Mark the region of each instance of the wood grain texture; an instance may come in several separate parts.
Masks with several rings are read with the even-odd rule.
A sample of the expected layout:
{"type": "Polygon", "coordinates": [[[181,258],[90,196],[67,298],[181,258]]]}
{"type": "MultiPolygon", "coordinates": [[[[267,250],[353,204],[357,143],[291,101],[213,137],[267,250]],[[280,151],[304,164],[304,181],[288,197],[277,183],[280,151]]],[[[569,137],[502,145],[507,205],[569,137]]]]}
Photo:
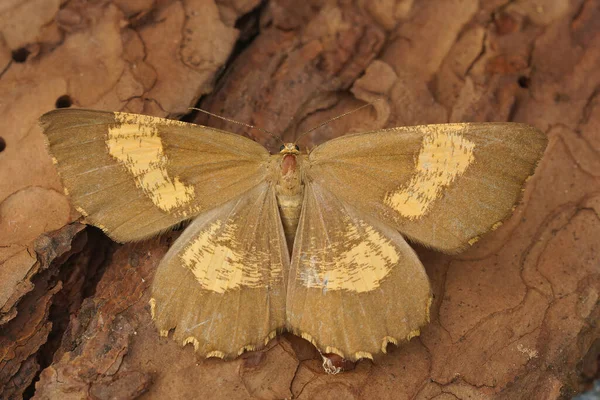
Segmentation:
{"type": "MultiPolygon", "coordinates": [[[[325,375],[320,357],[307,342],[286,336],[270,343],[266,349],[230,362],[212,360],[197,362],[192,349],[158,337],[149,315],[149,287],[156,265],[178,233],[171,233],[159,240],[120,247],[103,267],[104,274],[85,273],[87,263],[103,258],[92,252],[98,240],[89,240],[89,256],[72,263],[55,256],[56,240],[37,250],[48,270],[64,286],[53,295],[21,300],[5,314],[0,330],[5,336],[0,387],[19,397],[43,369],[34,389],[39,398],[65,397],[65,393],[82,397],[157,398],[173,397],[254,398],[437,398],[552,399],[568,397],[585,388],[598,371],[579,362],[597,358],[593,344],[598,337],[598,232],[600,225],[600,102],[598,97],[600,48],[600,13],[594,0],[517,2],[440,1],[316,2],[300,6],[294,1],[274,0],[239,21],[241,43],[230,60],[233,41],[219,29],[224,26],[234,33],[234,21],[258,2],[198,1],[137,2],[139,10],[126,9],[122,1],[52,3],[53,10],[17,7],[1,17],[16,24],[0,24],[0,97],[7,100],[0,105],[6,147],[0,154],[0,202],[16,194],[36,196],[23,188],[36,187],[63,193],[35,121],[65,94],[78,106],[146,113],[159,116],[185,112],[198,96],[215,88],[200,104],[209,110],[284,134],[288,139],[326,119],[382,96],[374,111],[365,109],[305,136],[300,144],[310,147],[346,133],[407,125],[453,122],[515,121],[534,125],[550,138],[546,153],[512,218],[465,253],[452,257],[417,247],[417,252],[430,278],[434,297],[430,323],[419,338],[399,348],[390,346],[385,357],[358,362],[352,371],[334,376],[325,375]],[[48,301],[59,296],[74,308],[58,307],[59,314],[45,312],[48,301]],[[49,322],[58,327],[49,341],[32,333],[49,322]],[[81,281],[96,284],[79,307],[81,281]],[[15,324],[15,317],[35,309],[31,324],[15,324]],[[205,18],[200,26],[193,18],[195,7],[213,7],[195,18],[205,18]],[[213,41],[187,40],[203,33],[210,30],[213,41]],[[31,346],[15,346],[15,337],[32,338],[31,346]],[[211,45],[223,47],[225,56],[214,59],[211,45]],[[214,87],[212,79],[228,59],[227,68],[214,87]],[[24,63],[12,60],[22,53],[27,50],[24,63]],[[5,350],[19,348],[18,358],[5,350]]],[[[2,213],[2,230],[17,233],[24,240],[0,248],[1,262],[23,259],[19,273],[27,278],[13,289],[17,300],[31,289],[32,240],[57,224],[18,223],[2,213]]],[[[57,201],[39,209],[38,218],[68,219],[57,201]]],[[[274,148],[276,143],[252,130],[242,133],[274,148]]],[[[199,123],[225,129],[220,120],[199,118],[199,123]]]]}

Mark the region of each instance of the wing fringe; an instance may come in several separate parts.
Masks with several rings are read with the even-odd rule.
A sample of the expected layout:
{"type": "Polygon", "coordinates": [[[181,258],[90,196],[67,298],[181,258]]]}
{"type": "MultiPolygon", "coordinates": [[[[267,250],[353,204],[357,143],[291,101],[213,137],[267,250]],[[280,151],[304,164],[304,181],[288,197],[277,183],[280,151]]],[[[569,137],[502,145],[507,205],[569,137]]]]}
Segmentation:
{"type": "MultiPolygon", "coordinates": [[[[308,341],[319,350],[320,353],[331,353],[336,354],[345,359],[355,362],[365,358],[373,360],[374,358],[374,353],[359,350],[351,354],[346,354],[339,349],[333,346],[319,344],[313,336],[308,333],[298,329],[288,328],[287,331],[308,341]]],[[[400,337],[386,336],[381,339],[381,344],[380,351],[385,354],[387,353],[387,345],[391,343],[397,346],[400,342],[407,342],[421,334],[421,328],[410,331],[407,336],[402,338],[400,337]]],[[[433,298],[429,297],[426,309],[426,321],[425,325],[430,322],[430,309],[432,304],[433,298]]]]}

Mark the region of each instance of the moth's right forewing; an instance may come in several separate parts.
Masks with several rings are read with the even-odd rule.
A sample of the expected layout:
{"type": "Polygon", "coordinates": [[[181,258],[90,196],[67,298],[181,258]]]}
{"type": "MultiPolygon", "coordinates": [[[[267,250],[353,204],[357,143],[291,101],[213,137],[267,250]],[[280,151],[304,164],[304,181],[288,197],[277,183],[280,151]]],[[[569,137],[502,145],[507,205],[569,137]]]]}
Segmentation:
{"type": "Polygon", "coordinates": [[[199,354],[208,357],[234,358],[244,351],[260,349],[285,326],[285,300],[289,258],[273,188],[265,183],[236,199],[197,217],[176,241],[159,265],[152,287],[151,304],[153,318],[162,334],[167,335],[172,329],[174,339],[181,344],[192,343],[199,354]]]}
{"type": "Polygon", "coordinates": [[[310,154],[308,176],[344,201],[396,228],[406,237],[439,250],[452,253],[462,250],[509,216],[521,195],[524,183],[532,174],[546,147],[547,137],[534,127],[516,123],[458,123],[394,128],[340,137],[320,145],[310,154]]]}
{"type": "Polygon", "coordinates": [[[86,222],[102,228],[109,236],[118,241],[140,240],[161,232],[175,224],[226,202],[263,182],[267,174],[268,152],[260,145],[244,137],[201,126],[160,118],[133,114],[77,109],[62,109],[47,113],[40,118],[40,123],[48,139],[49,149],[71,201],[86,218],[86,222]]]}

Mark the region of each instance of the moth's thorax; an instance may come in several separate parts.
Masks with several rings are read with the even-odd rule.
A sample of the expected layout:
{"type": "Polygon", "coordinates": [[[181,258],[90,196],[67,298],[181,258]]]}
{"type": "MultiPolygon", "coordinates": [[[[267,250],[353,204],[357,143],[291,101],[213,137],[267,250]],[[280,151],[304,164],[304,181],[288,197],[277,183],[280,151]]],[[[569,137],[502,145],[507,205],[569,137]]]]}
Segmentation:
{"type": "Polygon", "coordinates": [[[284,154],[281,160],[278,181],[279,186],[281,186],[281,192],[287,195],[292,195],[296,194],[300,191],[301,181],[301,172],[299,167],[301,162],[297,156],[292,154],[284,154]]]}
{"type": "Polygon", "coordinates": [[[292,154],[285,154],[281,163],[281,174],[283,175],[287,175],[287,174],[295,171],[297,167],[296,156],[292,154]]]}
{"type": "Polygon", "coordinates": [[[291,250],[299,220],[302,205],[303,195],[302,170],[303,155],[302,157],[294,144],[285,144],[279,155],[273,157],[279,157],[277,169],[278,173],[276,191],[278,204],[288,246],[288,250],[291,250]]]}

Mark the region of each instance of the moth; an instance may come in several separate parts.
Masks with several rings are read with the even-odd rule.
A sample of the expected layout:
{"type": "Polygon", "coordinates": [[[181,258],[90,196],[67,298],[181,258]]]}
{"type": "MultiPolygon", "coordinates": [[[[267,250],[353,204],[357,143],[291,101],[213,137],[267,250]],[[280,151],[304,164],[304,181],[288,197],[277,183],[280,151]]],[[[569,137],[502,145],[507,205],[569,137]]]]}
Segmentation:
{"type": "Polygon", "coordinates": [[[264,147],[245,137],[204,126],[150,116],[79,109],[58,109],[45,114],[39,119],[66,192],[87,223],[97,226],[117,242],[139,241],[159,234],[184,221],[193,219],[160,262],[152,287],[151,312],[161,336],[171,334],[182,345],[190,343],[204,357],[234,358],[244,352],[261,348],[279,332],[289,331],[310,341],[323,353],[334,353],[351,361],[385,352],[387,344],[411,340],[428,321],[432,294],[426,271],[406,239],[445,253],[458,253],[508,218],[520,197],[525,180],[532,175],[548,141],[540,130],[518,123],[459,123],[402,127],[346,135],[317,146],[308,155],[294,143],[285,143],[278,154],[271,155],[264,147]]]}

